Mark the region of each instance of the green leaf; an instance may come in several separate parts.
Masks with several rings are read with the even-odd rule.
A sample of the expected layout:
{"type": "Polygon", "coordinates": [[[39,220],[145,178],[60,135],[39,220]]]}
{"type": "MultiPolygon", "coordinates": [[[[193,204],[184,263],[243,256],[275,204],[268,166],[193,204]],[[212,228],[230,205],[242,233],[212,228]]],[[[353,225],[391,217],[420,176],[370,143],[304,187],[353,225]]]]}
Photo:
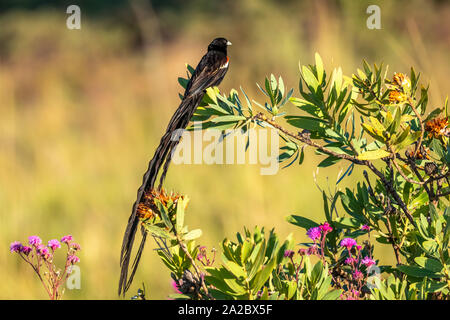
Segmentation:
{"type": "Polygon", "coordinates": [[[232,122],[230,121],[236,122],[244,120],[246,120],[247,119],[243,116],[233,115],[227,115],[223,116],[217,117],[211,120],[211,121],[215,123],[224,122],[232,122]]]}
{"type": "Polygon", "coordinates": [[[433,240],[427,240],[422,243],[423,248],[427,253],[431,255],[435,253],[438,247],[437,243],[433,240]]]}
{"type": "Polygon", "coordinates": [[[343,76],[342,69],[339,67],[338,69],[334,69],[332,76],[331,84],[331,88],[335,87],[334,88],[338,96],[341,91],[341,89],[343,80],[343,76]]]}
{"type": "Polygon", "coordinates": [[[408,125],[402,132],[402,133],[397,136],[397,138],[393,144],[396,145],[400,144],[401,143],[407,138],[410,133],[410,126],[408,125]]]}
{"type": "Polygon", "coordinates": [[[342,290],[334,289],[328,292],[323,296],[322,300],[337,300],[340,296],[342,292],[342,290]]]}
{"type": "Polygon", "coordinates": [[[312,90],[314,92],[316,92],[318,88],[319,84],[318,80],[316,78],[313,73],[308,67],[304,66],[302,68],[302,75],[305,82],[312,90]]]}
{"type": "Polygon", "coordinates": [[[300,153],[299,161],[299,165],[301,165],[303,163],[304,159],[304,146],[302,146],[300,153]]]}
{"type": "Polygon", "coordinates": [[[211,284],[222,292],[228,294],[232,292],[232,289],[225,283],[224,279],[229,278],[227,279],[231,279],[233,278],[233,274],[231,274],[228,270],[223,267],[219,269],[218,269],[211,267],[206,267],[205,269],[210,274],[205,276],[205,281],[209,284],[211,284]]]}
{"type": "Polygon", "coordinates": [[[256,294],[261,288],[269,278],[276,264],[276,259],[272,258],[269,263],[264,266],[262,270],[258,271],[259,272],[255,275],[254,280],[250,285],[254,294],[256,294]]]}
{"type": "Polygon", "coordinates": [[[217,104],[211,104],[213,103],[209,104],[208,105],[206,110],[211,109],[214,111],[214,114],[223,115],[228,115],[230,114],[229,111],[223,108],[219,105],[217,104]]]}
{"type": "Polygon", "coordinates": [[[169,230],[172,229],[173,226],[170,220],[167,209],[162,203],[162,202],[157,199],[154,199],[154,202],[158,208],[159,213],[160,211],[161,217],[164,223],[169,230]]]}
{"type": "Polygon", "coordinates": [[[394,118],[393,123],[389,126],[388,131],[392,134],[396,133],[401,123],[401,117],[402,117],[400,109],[397,108],[394,114],[394,118]]]}
{"type": "Polygon", "coordinates": [[[253,263],[248,274],[248,279],[253,279],[257,272],[260,268],[263,263],[265,255],[265,250],[266,246],[265,245],[265,241],[262,241],[255,246],[255,248],[252,253],[250,258],[253,262],[253,263]]]}
{"type": "Polygon", "coordinates": [[[444,150],[442,146],[440,141],[436,139],[433,139],[430,145],[433,151],[438,155],[440,159],[443,159],[445,156],[444,150]]]}
{"type": "Polygon", "coordinates": [[[324,118],[324,115],[321,109],[317,106],[313,104],[312,103],[302,99],[292,97],[294,98],[290,98],[290,102],[296,106],[300,109],[306,112],[315,117],[324,118]]]}
{"type": "Polygon", "coordinates": [[[176,230],[179,234],[180,233],[183,227],[184,223],[185,205],[186,207],[187,201],[180,197],[177,202],[176,215],[176,230]]]}
{"type": "Polygon", "coordinates": [[[369,118],[372,124],[375,129],[381,132],[384,132],[386,129],[379,121],[378,119],[372,116],[369,117],[369,118]]]}
{"type": "Polygon", "coordinates": [[[251,253],[253,248],[253,245],[248,239],[243,242],[243,243],[241,251],[241,263],[244,265],[246,262],[251,253]]]}
{"type": "Polygon", "coordinates": [[[333,224],[331,216],[331,213],[328,204],[328,199],[324,190],[322,193],[322,198],[324,206],[324,213],[327,220],[330,224],[333,224]]]}
{"type": "Polygon", "coordinates": [[[336,219],[335,218],[334,224],[341,228],[352,228],[357,229],[360,227],[361,223],[360,221],[354,218],[346,217],[341,217],[336,219]]]}
{"type": "MultiPolygon", "coordinates": [[[[414,132],[409,134],[402,142],[396,145],[395,146],[395,150],[398,151],[412,144],[421,136],[421,132],[419,130],[418,132],[414,132]]],[[[400,137],[399,138],[400,140],[400,137]]]]}
{"type": "Polygon", "coordinates": [[[280,92],[281,98],[284,94],[285,90],[284,83],[281,76],[280,75],[278,82],[278,89],[280,92]]]}
{"type": "Polygon", "coordinates": [[[315,56],[316,70],[319,84],[321,84],[323,82],[324,76],[324,69],[323,62],[319,54],[316,51],[315,56]]]}
{"type": "Polygon", "coordinates": [[[234,279],[224,279],[224,282],[230,287],[234,294],[232,295],[243,295],[247,293],[247,292],[244,287],[240,284],[234,279]]]}
{"type": "Polygon", "coordinates": [[[377,130],[372,126],[366,123],[362,123],[361,125],[365,132],[366,132],[375,139],[379,141],[384,143],[386,139],[385,138],[382,131],[377,130]]]}
{"type": "Polygon", "coordinates": [[[334,156],[330,156],[326,158],[318,164],[318,167],[327,167],[333,165],[342,160],[343,159],[334,156]]]}
{"type": "Polygon", "coordinates": [[[439,276],[434,272],[430,271],[426,269],[415,266],[401,265],[400,265],[396,267],[400,271],[410,276],[420,278],[428,277],[429,278],[434,278],[439,276]]]}
{"type": "Polygon", "coordinates": [[[195,239],[201,237],[202,233],[203,232],[199,229],[194,229],[196,230],[193,230],[184,235],[183,236],[183,240],[187,241],[195,239]]]}
{"type": "Polygon", "coordinates": [[[424,268],[432,272],[434,272],[438,273],[442,271],[444,267],[443,266],[438,260],[431,258],[421,257],[417,257],[414,259],[417,264],[423,268],[424,268]]]}
{"type": "Polygon", "coordinates": [[[172,294],[169,294],[169,298],[173,299],[174,300],[191,300],[191,297],[187,295],[176,293],[172,294]]]}
{"type": "Polygon", "coordinates": [[[178,80],[179,83],[185,90],[189,81],[189,79],[187,79],[179,77],[178,80]]]}
{"type": "Polygon", "coordinates": [[[327,122],[321,119],[311,117],[303,116],[285,116],[285,118],[289,124],[295,127],[312,131],[318,131],[322,129],[327,123],[327,122]]]}
{"type": "Polygon", "coordinates": [[[224,256],[222,256],[222,259],[224,262],[225,267],[232,273],[237,277],[235,278],[241,278],[241,277],[245,279],[247,276],[246,272],[244,271],[243,267],[232,261],[230,261],[224,256]]]}
{"type": "Polygon", "coordinates": [[[382,149],[378,149],[378,150],[371,151],[367,151],[359,155],[358,158],[360,160],[371,160],[380,159],[385,157],[390,156],[390,153],[382,149]]]}
{"type": "Polygon", "coordinates": [[[171,234],[169,233],[165,230],[157,226],[144,223],[144,227],[152,234],[154,234],[160,237],[167,239],[175,239],[175,237],[171,234]]]}
{"type": "Polygon", "coordinates": [[[316,284],[317,284],[319,280],[322,275],[323,270],[324,266],[323,267],[322,261],[318,261],[314,266],[311,272],[311,283],[315,285],[316,284]]]}
{"type": "Polygon", "coordinates": [[[328,291],[330,289],[331,285],[332,278],[326,273],[329,270],[325,269],[322,274],[322,278],[324,278],[324,280],[320,282],[320,286],[317,291],[317,298],[318,300],[322,300],[325,295],[328,291]]]}
{"type": "Polygon", "coordinates": [[[299,216],[294,215],[290,215],[285,218],[287,222],[303,228],[307,230],[311,229],[310,228],[319,226],[319,224],[307,218],[299,216]]]}

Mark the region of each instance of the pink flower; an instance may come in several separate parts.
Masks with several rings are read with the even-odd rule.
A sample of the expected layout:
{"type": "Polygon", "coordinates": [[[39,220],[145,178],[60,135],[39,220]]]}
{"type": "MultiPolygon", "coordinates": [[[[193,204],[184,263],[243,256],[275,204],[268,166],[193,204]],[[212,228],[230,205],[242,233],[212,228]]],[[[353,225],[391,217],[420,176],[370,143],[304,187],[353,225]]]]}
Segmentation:
{"type": "Polygon", "coordinates": [[[199,249],[199,253],[197,255],[197,260],[201,261],[202,259],[206,258],[207,254],[206,246],[200,246],[199,249]]]}
{"type": "Polygon", "coordinates": [[[321,230],[325,233],[331,232],[334,229],[328,224],[330,223],[326,222],[325,223],[319,226],[321,230]]]}
{"type": "Polygon", "coordinates": [[[61,239],[61,242],[68,244],[69,244],[69,242],[73,240],[73,237],[70,235],[65,235],[67,236],[63,236],[61,239]]]}
{"type": "Polygon", "coordinates": [[[23,245],[18,241],[16,241],[10,244],[10,251],[11,253],[16,252],[18,253],[22,251],[23,245]]]}
{"type": "Polygon", "coordinates": [[[61,245],[59,241],[55,239],[51,239],[53,240],[48,241],[48,247],[52,249],[53,251],[61,247],[61,245]]]}
{"type": "Polygon", "coordinates": [[[23,246],[21,250],[21,252],[25,254],[26,255],[27,255],[31,252],[32,248],[28,246],[23,246]]]}
{"type": "Polygon", "coordinates": [[[314,228],[310,228],[307,232],[308,237],[312,239],[314,242],[317,238],[318,240],[321,236],[321,228],[319,227],[312,227],[314,228]]]}
{"type": "Polygon", "coordinates": [[[71,256],[68,256],[67,260],[70,264],[74,265],[73,264],[80,262],[80,258],[74,255],[70,255],[71,256]]]}
{"type": "Polygon", "coordinates": [[[357,244],[357,243],[354,239],[350,238],[343,238],[345,239],[341,240],[340,245],[342,247],[346,247],[350,252],[350,250],[353,246],[357,244]]]}
{"type": "Polygon", "coordinates": [[[356,248],[359,252],[362,248],[362,246],[360,245],[356,245],[356,248]]]}
{"type": "Polygon", "coordinates": [[[371,267],[369,266],[374,265],[377,263],[375,261],[367,256],[360,262],[363,264],[367,267],[371,267]]]}
{"type": "Polygon", "coordinates": [[[73,249],[77,251],[82,249],[81,248],[79,244],[77,243],[73,243],[69,246],[73,249]]]}
{"type": "Polygon", "coordinates": [[[41,238],[37,236],[30,236],[29,239],[29,243],[30,245],[39,246],[42,242],[41,238]]]}
{"type": "Polygon", "coordinates": [[[363,279],[363,273],[361,271],[357,270],[356,269],[353,273],[353,279],[355,280],[359,280],[363,279]]]}
{"type": "Polygon", "coordinates": [[[357,259],[352,257],[350,257],[345,260],[345,264],[348,264],[349,265],[357,262],[357,259]]]}
{"type": "Polygon", "coordinates": [[[294,251],[290,250],[286,250],[284,253],[284,257],[292,258],[294,255],[294,251]]]}
{"type": "Polygon", "coordinates": [[[182,292],[180,291],[176,281],[172,280],[172,284],[171,282],[173,289],[174,287],[175,292],[179,293],[181,294],[182,292]]]}
{"type": "Polygon", "coordinates": [[[46,246],[42,245],[40,245],[37,247],[37,251],[38,255],[39,255],[45,259],[48,259],[51,255],[49,250],[46,246]]]}
{"type": "Polygon", "coordinates": [[[370,231],[370,227],[369,226],[365,224],[365,226],[364,224],[361,228],[361,230],[370,231]]]}
{"type": "Polygon", "coordinates": [[[317,245],[314,245],[308,248],[306,253],[308,254],[306,255],[314,255],[318,252],[318,248],[317,245]]]}

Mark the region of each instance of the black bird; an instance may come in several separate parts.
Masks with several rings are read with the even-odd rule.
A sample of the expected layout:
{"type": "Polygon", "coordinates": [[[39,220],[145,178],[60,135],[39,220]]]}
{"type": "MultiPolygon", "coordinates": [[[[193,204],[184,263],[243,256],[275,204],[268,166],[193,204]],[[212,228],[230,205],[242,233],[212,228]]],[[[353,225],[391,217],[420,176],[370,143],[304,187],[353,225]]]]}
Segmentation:
{"type": "Polygon", "coordinates": [[[129,265],[134,241],[139,222],[137,215],[138,206],[143,200],[145,193],[152,191],[154,187],[157,176],[162,166],[165,165],[161,175],[158,189],[160,190],[163,182],[171,159],[172,153],[180,140],[171,138],[177,129],[185,129],[187,126],[197,107],[201,102],[207,88],[219,85],[224,77],[228,69],[229,61],[227,54],[227,46],[232,44],[226,38],[216,38],[208,45],[207,52],[201,59],[188,83],[181,103],[173,115],[149,165],[147,170],[143,177],[143,181],[137,193],[137,199],[133,206],[131,215],[128,221],[123,240],[121,251],[120,262],[121,269],[118,293],[123,295],[130,287],[142,254],[147,234],[147,231],[141,226],[142,238],[141,243],[133,263],[130,276],[128,278],[129,265]]]}

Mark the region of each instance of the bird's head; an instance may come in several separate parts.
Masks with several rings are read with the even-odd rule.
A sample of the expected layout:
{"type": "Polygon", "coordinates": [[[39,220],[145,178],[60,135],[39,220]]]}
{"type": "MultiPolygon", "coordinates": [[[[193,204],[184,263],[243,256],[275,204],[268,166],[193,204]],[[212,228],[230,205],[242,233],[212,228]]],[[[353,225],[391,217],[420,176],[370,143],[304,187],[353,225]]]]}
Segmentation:
{"type": "Polygon", "coordinates": [[[227,46],[231,45],[231,42],[224,38],[216,38],[210,43],[208,47],[208,51],[214,50],[219,51],[226,53],[227,51],[227,46]]]}

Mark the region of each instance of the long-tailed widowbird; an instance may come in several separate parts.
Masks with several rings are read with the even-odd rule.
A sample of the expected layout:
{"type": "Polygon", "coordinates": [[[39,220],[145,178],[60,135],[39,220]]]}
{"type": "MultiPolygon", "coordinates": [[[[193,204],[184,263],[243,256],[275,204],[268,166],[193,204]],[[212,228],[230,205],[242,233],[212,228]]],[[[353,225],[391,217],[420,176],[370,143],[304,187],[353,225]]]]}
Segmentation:
{"type": "Polygon", "coordinates": [[[229,64],[229,59],[227,55],[227,46],[232,44],[224,38],[216,38],[209,45],[206,53],[201,59],[188,83],[182,100],[178,108],[173,115],[154,155],[150,162],[147,170],[144,175],[142,184],[138,190],[137,197],[132,209],[125,232],[122,245],[120,259],[121,270],[118,290],[119,295],[124,294],[130,287],[139,263],[143,250],[147,234],[147,231],[142,227],[142,239],[131,268],[131,273],[128,277],[129,265],[134,241],[139,223],[139,219],[137,215],[137,210],[146,192],[149,192],[154,189],[155,182],[160,169],[165,166],[161,175],[158,189],[161,189],[171,158],[172,152],[176,147],[179,141],[178,139],[174,140],[172,136],[177,129],[185,129],[199,104],[202,100],[207,88],[219,85],[227,72],[229,64]]]}

